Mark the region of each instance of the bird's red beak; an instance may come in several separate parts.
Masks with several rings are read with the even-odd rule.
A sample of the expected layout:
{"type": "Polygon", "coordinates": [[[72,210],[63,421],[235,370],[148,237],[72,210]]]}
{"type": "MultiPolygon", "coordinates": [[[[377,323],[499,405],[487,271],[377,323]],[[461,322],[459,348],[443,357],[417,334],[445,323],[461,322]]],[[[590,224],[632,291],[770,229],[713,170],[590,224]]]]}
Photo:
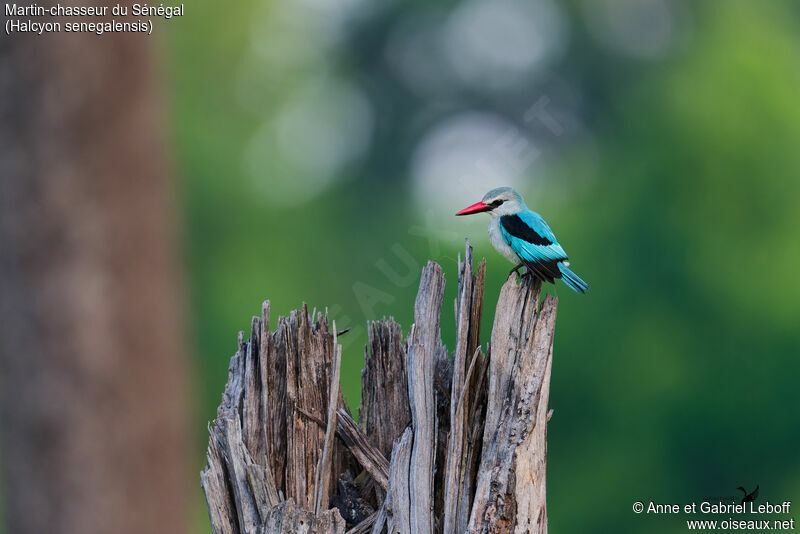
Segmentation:
{"type": "Polygon", "coordinates": [[[456,212],[456,216],[466,215],[488,211],[493,208],[483,202],[478,202],[474,204],[463,209],[457,213],[456,212]]]}

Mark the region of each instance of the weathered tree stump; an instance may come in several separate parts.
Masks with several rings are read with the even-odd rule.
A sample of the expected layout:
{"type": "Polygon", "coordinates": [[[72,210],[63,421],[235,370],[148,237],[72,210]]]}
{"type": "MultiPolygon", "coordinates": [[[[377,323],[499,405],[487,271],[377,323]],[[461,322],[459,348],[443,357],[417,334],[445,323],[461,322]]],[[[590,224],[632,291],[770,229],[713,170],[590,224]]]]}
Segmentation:
{"type": "Polygon", "coordinates": [[[465,262],[459,261],[458,294],[455,303],[456,345],[451,358],[440,337],[440,319],[445,280],[440,267],[430,261],[423,271],[410,333],[404,342],[400,327],[392,319],[371,323],[362,379],[362,398],[357,425],[345,406],[338,387],[341,347],[336,342],[335,323],[329,328],[326,315],[304,309],[279,320],[276,332],[269,332],[269,302],[264,305],[261,318],[254,318],[249,336],[240,335],[239,349],[231,360],[228,383],[216,418],[209,430],[208,464],[200,476],[215,534],[329,533],[450,534],[469,532],[494,533],[547,533],[545,478],[549,385],[557,299],[549,295],[540,306],[541,283],[512,277],[504,284],[497,304],[490,348],[484,354],[479,343],[486,261],[474,269],[472,249],[467,242],[465,262]]]}

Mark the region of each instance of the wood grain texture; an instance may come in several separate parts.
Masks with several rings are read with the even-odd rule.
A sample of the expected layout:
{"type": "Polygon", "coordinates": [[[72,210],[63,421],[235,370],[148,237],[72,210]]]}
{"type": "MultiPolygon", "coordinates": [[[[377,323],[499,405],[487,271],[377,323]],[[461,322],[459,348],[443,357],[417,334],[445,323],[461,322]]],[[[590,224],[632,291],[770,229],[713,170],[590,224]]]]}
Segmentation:
{"type": "MultiPolygon", "coordinates": [[[[413,433],[410,426],[395,443],[392,453],[389,487],[386,503],[387,529],[389,534],[417,532],[413,529],[411,518],[413,504],[411,495],[417,488],[410,483],[411,464],[413,455],[413,433]]],[[[372,534],[377,534],[374,529],[372,534]]]]}
{"type": "Polygon", "coordinates": [[[410,460],[409,485],[414,490],[410,492],[410,531],[422,534],[432,534],[434,526],[432,513],[434,462],[436,450],[436,411],[434,393],[434,375],[436,371],[436,360],[442,349],[440,330],[440,318],[445,282],[441,268],[430,261],[423,270],[415,307],[415,321],[408,338],[408,384],[414,437],[410,460]]]}
{"type": "Polygon", "coordinates": [[[375,512],[358,524],[351,529],[346,532],[346,534],[366,534],[371,532],[378,516],[380,512],[375,512]]]}
{"type": "Polygon", "coordinates": [[[453,534],[459,531],[458,516],[459,506],[462,501],[469,501],[468,491],[470,486],[464,479],[469,476],[469,453],[465,454],[468,436],[468,419],[471,402],[470,378],[474,370],[479,348],[478,343],[483,301],[483,290],[485,271],[485,260],[480,264],[477,275],[473,275],[473,263],[472,248],[467,246],[464,263],[459,260],[459,286],[455,305],[457,330],[456,335],[456,345],[453,356],[452,384],[450,390],[450,406],[449,437],[447,447],[447,461],[444,478],[443,533],[453,534]]]}
{"type": "Polygon", "coordinates": [[[309,522],[305,519],[287,519],[284,512],[276,513],[275,508],[289,501],[319,519],[326,515],[333,487],[341,475],[346,449],[334,438],[337,411],[342,401],[338,385],[341,347],[335,343],[326,318],[320,315],[313,321],[306,308],[279,319],[276,331],[269,333],[269,302],[262,307],[262,317],[253,319],[249,336],[240,335],[237,353],[231,359],[228,382],[215,421],[210,427],[208,463],[200,477],[214,532],[247,534],[263,531],[264,525],[278,525],[282,528],[303,521],[316,533],[322,526],[343,532],[345,524],[339,515],[340,526],[336,521],[309,522]],[[314,515],[315,503],[320,511],[314,515]]]}
{"type": "Polygon", "coordinates": [[[440,338],[440,317],[445,281],[440,266],[429,262],[423,271],[414,311],[414,323],[404,344],[399,326],[390,319],[370,324],[359,426],[343,405],[338,385],[341,354],[325,318],[304,308],[278,320],[276,332],[269,334],[269,303],[252,323],[249,336],[241,335],[217,418],[210,428],[208,465],[201,475],[214,533],[335,532],[386,534],[487,532],[492,533],[547,533],[545,497],[546,432],[556,299],[548,296],[540,307],[540,283],[510,278],[502,288],[495,315],[491,347],[486,352],[479,346],[486,262],[475,265],[468,243],[463,263],[459,258],[459,282],[455,303],[456,343],[451,360],[440,338]]]}
{"type": "Polygon", "coordinates": [[[229,488],[229,482],[230,476],[226,466],[225,459],[224,444],[219,436],[215,435],[213,428],[209,428],[211,435],[207,452],[207,466],[201,474],[201,486],[203,487],[213,532],[217,534],[239,534],[239,530],[236,506],[233,495],[229,488]]]}
{"type": "Polygon", "coordinates": [[[338,420],[338,430],[341,437],[345,444],[358,461],[383,489],[387,489],[388,483],[389,463],[377,448],[372,445],[367,437],[348,413],[344,410],[340,410],[338,420]]]}
{"type": "Polygon", "coordinates": [[[491,359],[492,363],[482,452],[475,498],[469,524],[469,532],[488,532],[543,533],[547,530],[545,504],[544,442],[549,384],[543,385],[548,380],[552,354],[552,336],[555,322],[556,298],[548,297],[539,313],[540,283],[528,279],[519,285],[511,278],[502,288],[493,330],[491,359]],[[517,476],[522,480],[518,486],[517,476]]]}
{"type": "Polygon", "coordinates": [[[388,458],[394,442],[402,433],[411,420],[408,393],[405,344],[400,326],[392,319],[370,322],[368,328],[368,344],[365,350],[365,364],[361,374],[362,378],[362,395],[359,410],[359,423],[374,445],[388,458]]]}
{"type": "Polygon", "coordinates": [[[324,446],[316,474],[314,506],[314,513],[318,514],[327,509],[332,495],[332,488],[334,484],[332,473],[333,451],[337,425],[337,411],[340,388],[340,372],[342,352],[341,346],[337,342],[335,321],[333,325],[334,341],[334,355],[333,371],[330,382],[328,402],[328,415],[324,446]]]}
{"type": "Polygon", "coordinates": [[[305,509],[313,511],[316,467],[322,454],[325,438],[325,429],[308,421],[296,408],[300,408],[322,420],[326,420],[328,392],[330,380],[328,373],[333,359],[332,337],[325,321],[313,326],[305,304],[300,312],[292,312],[289,320],[296,334],[296,344],[291,345],[287,360],[287,450],[286,497],[305,509]]]}
{"type": "Polygon", "coordinates": [[[260,347],[263,391],[263,402],[265,406],[265,417],[266,451],[278,492],[286,496],[287,427],[287,388],[286,381],[287,353],[292,343],[292,335],[288,322],[283,318],[279,319],[275,334],[269,335],[269,300],[262,307],[262,323],[260,347]]]}
{"type": "Polygon", "coordinates": [[[345,523],[336,509],[326,511],[319,515],[314,514],[288,502],[284,502],[271,509],[265,520],[264,525],[258,530],[258,534],[345,534],[345,523]]]}

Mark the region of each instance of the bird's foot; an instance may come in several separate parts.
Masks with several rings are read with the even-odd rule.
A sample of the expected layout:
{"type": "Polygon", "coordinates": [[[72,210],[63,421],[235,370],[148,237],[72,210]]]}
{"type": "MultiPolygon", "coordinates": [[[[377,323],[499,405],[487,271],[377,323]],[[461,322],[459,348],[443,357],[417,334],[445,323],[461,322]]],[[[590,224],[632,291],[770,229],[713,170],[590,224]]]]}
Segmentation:
{"type": "Polygon", "coordinates": [[[519,270],[525,265],[522,263],[518,263],[514,268],[510,270],[508,276],[510,277],[515,273],[516,273],[518,277],[525,276],[524,274],[520,276],[519,270]]]}

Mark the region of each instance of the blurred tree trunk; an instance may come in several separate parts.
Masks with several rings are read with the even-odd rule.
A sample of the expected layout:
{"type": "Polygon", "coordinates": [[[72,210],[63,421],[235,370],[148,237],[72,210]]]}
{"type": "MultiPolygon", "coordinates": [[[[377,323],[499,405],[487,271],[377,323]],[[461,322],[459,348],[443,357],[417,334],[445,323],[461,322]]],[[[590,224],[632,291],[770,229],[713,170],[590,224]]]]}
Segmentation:
{"type": "Polygon", "coordinates": [[[186,532],[187,476],[184,366],[180,292],[171,184],[166,173],[153,64],[147,37],[136,35],[53,34],[40,37],[17,35],[0,39],[0,378],[2,475],[6,532],[15,534],[70,533],[177,533],[186,532]]]}

